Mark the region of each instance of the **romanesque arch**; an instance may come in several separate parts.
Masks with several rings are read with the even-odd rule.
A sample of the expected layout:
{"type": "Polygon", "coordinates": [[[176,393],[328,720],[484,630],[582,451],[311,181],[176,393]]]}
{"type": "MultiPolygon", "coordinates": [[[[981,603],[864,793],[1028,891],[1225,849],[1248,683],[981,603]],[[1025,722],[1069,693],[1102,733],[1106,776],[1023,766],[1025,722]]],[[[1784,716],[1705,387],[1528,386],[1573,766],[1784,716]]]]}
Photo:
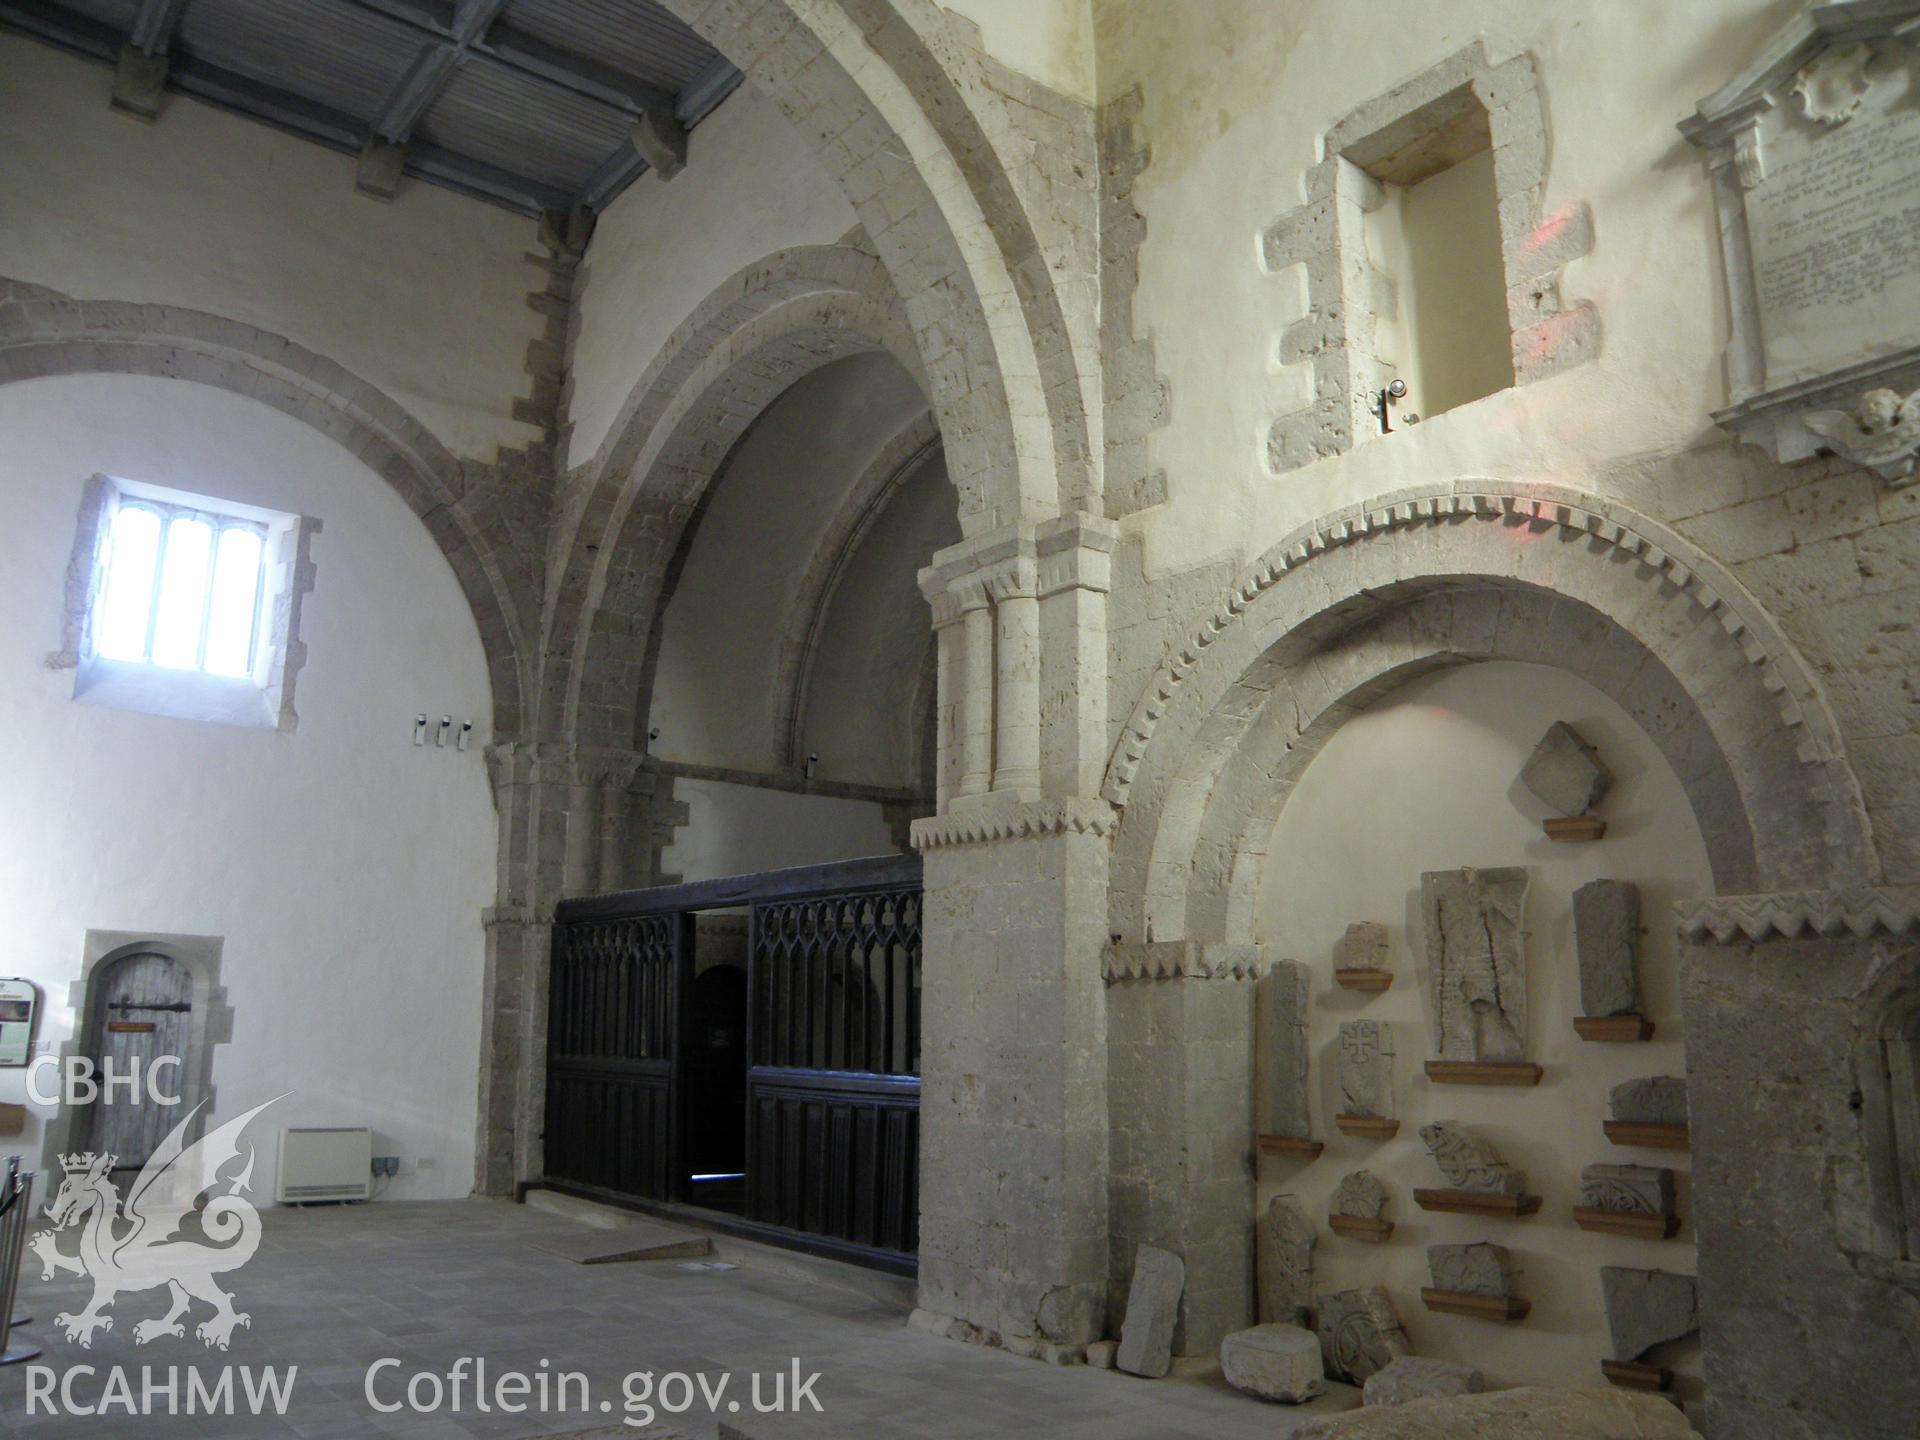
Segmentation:
{"type": "Polygon", "coordinates": [[[1072,126],[1060,125],[1062,144],[1020,146],[1021,163],[1062,172],[1045,187],[1051,206],[1029,206],[998,146],[1012,140],[1004,100],[981,76],[979,62],[957,41],[950,18],[929,0],[668,0],[668,6],[737,65],[807,139],[854,206],[902,296],[927,370],[967,534],[1088,505],[1098,491],[1090,424],[1098,403],[1084,357],[1097,351],[1097,307],[1087,295],[1074,304],[1057,289],[1047,250],[1075,249],[1085,262],[1075,273],[1094,274],[1094,156],[1074,152],[1072,126]]]}
{"type": "Polygon", "coordinates": [[[573,498],[557,524],[548,607],[543,703],[550,733],[599,747],[632,747],[643,725],[647,644],[681,542],[705,492],[748,427],[779,395],[810,373],[851,354],[889,352],[925,385],[924,375],[886,272],[873,256],[847,245],[781,251],[738,272],[699,304],[667,341],[636,385],[601,450],[569,489],[573,498]]]}
{"type": "Polygon", "coordinates": [[[39,377],[101,373],[149,375],[209,385],[257,400],[321,432],[357,456],[396,490],[422,521],[446,556],[474,613],[489,668],[497,738],[509,739],[525,732],[528,664],[534,653],[525,630],[534,592],[510,579],[512,567],[489,543],[480,513],[489,502],[462,462],[398,403],[344,367],[287,339],[222,316],[180,307],[58,298],[0,299],[0,384],[39,377]]]}
{"type": "Polygon", "coordinates": [[[1439,665],[1505,657],[1561,666],[1582,675],[1621,704],[1668,755],[1709,838],[1720,893],[1856,883],[1879,872],[1862,804],[1825,699],[1804,664],[1750,596],[1717,565],[1664,527],[1611,502],[1556,487],[1463,481],[1450,487],[1396,493],[1317,521],[1282,542],[1248,569],[1195,637],[1168,657],[1130,718],[1108,766],[1105,795],[1126,808],[1116,840],[1112,905],[1115,930],[1160,939],[1223,939],[1246,930],[1258,858],[1295,775],[1346,717],[1416,674],[1439,665]]]}
{"type": "Polygon", "coordinates": [[[885,445],[845,497],[808,565],[785,621],[779,666],[771,692],[772,732],[779,750],[776,762],[788,769],[798,769],[803,759],[803,731],[812,676],[826,613],[842,577],[869,530],[897,491],[939,453],[941,441],[934,417],[929,413],[910,422],[885,445]]]}

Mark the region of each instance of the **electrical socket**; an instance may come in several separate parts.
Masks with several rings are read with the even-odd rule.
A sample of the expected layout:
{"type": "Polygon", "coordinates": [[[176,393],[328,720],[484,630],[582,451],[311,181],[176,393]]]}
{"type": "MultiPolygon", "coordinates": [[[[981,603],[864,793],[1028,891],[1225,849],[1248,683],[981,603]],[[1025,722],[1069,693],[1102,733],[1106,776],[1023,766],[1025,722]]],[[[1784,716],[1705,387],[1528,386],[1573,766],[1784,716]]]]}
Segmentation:
{"type": "Polygon", "coordinates": [[[372,1172],[374,1176],[390,1178],[397,1176],[399,1169],[399,1156],[375,1156],[372,1160],[372,1172]]]}

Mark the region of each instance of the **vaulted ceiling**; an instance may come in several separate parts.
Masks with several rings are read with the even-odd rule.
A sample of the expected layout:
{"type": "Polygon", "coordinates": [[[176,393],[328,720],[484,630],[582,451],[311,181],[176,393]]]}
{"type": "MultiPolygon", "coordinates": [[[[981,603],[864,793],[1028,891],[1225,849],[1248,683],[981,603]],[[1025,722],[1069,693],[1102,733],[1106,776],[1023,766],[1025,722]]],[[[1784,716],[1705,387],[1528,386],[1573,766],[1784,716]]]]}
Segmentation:
{"type": "Polygon", "coordinates": [[[165,91],[178,91],[360,157],[358,188],[391,197],[403,174],[527,212],[603,207],[650,164],[670,169],[685,155],[685,135],[739,84],[739,71],[653,0],[0,0],[0,24],[116,67],[114,105],[151,119],[162,108],[165,91]]]}

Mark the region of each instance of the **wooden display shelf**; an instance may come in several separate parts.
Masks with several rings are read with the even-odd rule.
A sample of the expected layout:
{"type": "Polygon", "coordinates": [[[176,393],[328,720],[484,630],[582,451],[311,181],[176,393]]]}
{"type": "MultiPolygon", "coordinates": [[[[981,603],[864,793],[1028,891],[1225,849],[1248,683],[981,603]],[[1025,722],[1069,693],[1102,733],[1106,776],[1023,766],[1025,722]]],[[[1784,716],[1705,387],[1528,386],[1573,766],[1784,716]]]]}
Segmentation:
{"type": "Polygon", "coordinates": [[[1526,1086],[1537,1086],[1544,1072],[1541,1066],[1533,1062],[1515,1061],[1427,1061],[1425,1071],[1429,1079],[1436,1083],[1451,1084],[1526,1086]]]}
{"type": "Polygon", "coordinates": [[[1343,988],[1356,991],[1381,992],[1390,988],[1395,977],[1392,971],[1375,968],[1348,968],[1334,970],[1335,982],[1343,988]]]}
{"type": "Polygon", "coordinates": [[[1424,1210],[1509,1218],[1522,1218],[1536,1213],[1542,1206],[1542,1197],[1535,1195],[1505,1195],[1449,1189],[1433,1189],[1415,1188],[1414,1193],[1415,1202],[1424,1210]]]}
{"type": "Polygon", "coordinates": [[[1324,1143],[1310,1138],[1262,1134],[1257,1137],[1258,1148],[1264,1154],[1309,1159],[1317,1158],[1324,1150],[1324,1143]]]}
{"type": "Polygon", "coordinates": [[[1336,1233],[1353,1239],[1374,1243],[1384,1242],[1390,1237],[1394,1229],[1394,1223],[1383,1219],[1337,1214],[1330,1214],[1329,1226],[1336,1233]]]}
{"type": "Polygon", "coordinates": [[[1530,1301],[1516,1296],[1498,1296],[1423,1287],[1420,1294],[1428,1310],[1508,1323],[1524,1320],[1530,1312],[1530,1301]]]}
{"type": "Polygon", "coordinates": [[[1610,1210],[1596,1207],[1576,1206],[1573,1211],[1575,1222],[1583,1230],[1619,1234],[1649,1239],[1671,1239],[1679,1230],[1678,1216],[1647,1212],[1610,1210]]]}
{"type": "Polygon", "coordinates": [[[1619,1145],[1686,1151],[1690,1151],[1690,1138],[1688,1126],[1684,1124],[1626,1121],[1605,1121],[1602,1126],[1609,1140],[1619,1145]]]}
{"type": "Polygon", "coordinates": [[[1335,1116],[1335,1124],[1344,1134],[1362,1138],[1384,1140],[1394,1138],[1400,1129],[1399,1120],[1367,1115],[1342,1115],[1335,1116]]]}
{"type": "Polygon", "coordinates": [[[1602,1373],[1609,1382],[1619,1387],[1653,1392],[1666,1391],[1672,1382],[1672,1371],[1658,1367],[1630,1362],[1603,1360],[1601,1364],[1602,1373]]]}
{"type": "Polygon", "coordinates": [[[1543,823],[1544,832],[1550,840],[1564,842],[1594,841],[1602,838],[1606,832],[1606,822],[1591,814],[1574,817],[1554,818],[1546,819],[1543,823]]]}
{"type": "Polygon", "coordinates": [[[1583,1040],[1598,1042],[1621,1043],[1645,1042],[1651,1039],[1655,1031],[1654,1023],[1637,1013],[1613,1016],[1595,1017],[1577,1016],[1573,1022],[1576,1031],[1583,1040]]]}

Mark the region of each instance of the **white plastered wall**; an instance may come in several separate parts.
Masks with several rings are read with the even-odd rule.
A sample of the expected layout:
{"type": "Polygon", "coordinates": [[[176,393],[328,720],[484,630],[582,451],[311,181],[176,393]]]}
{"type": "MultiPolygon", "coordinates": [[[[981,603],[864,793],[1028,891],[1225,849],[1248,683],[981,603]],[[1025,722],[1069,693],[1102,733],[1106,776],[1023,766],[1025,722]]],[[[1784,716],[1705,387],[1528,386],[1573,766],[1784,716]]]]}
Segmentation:
{"type": "Polygon", "coordinates": [[[458,454],[490,462],[499,446],[522,447],[541,438],[538,429],[511,418],[514,398],[531,392],[524,355],[544,324],[524,298],[545,285],[545,274],[526,262],[537,246],[533,220],[417,181],[408,180],[388,204],[355,192],[355,158],[172,94],[158,121],[149,125],[109,109],[112,72],[19,37],[0,34],[0,210],[0,274],[86,300],[119,300],[202,309],[288,338],[341,364],[390,395],[458,454]]]}
{"type": "Polygon", "coordinates": [[[1211,0],[1194,4],[1096,0],[1102,99],[1141,84],[1144,102],[1135,136],[1152,154],[1133,191],[1147,223],[1134,323],[1151,338],[1171,395],[1171,424],[1151,437],[1149,469],[1167,471],[1171,502],[1125,522],[1145,535],[1148,577],[1224,555],[1245,559],[1292,529],[1351,500],[1446,476],[1549,477],[1561,484],[1607,489],[1660,516],[1704,508],[1644,474],[1612,478],[1619,457],[1726,445],[1707,415],[1726,401],[1720,353],[1727,334],[1719,252],[1708,184],[1697,156],[1682,151],[1673,126],[1799,7],[1781,0],[1683,6],[1644,0],[1597,5],[1468,0],[1442,5],[1395,5],[1362,17],[1340,0],[1211,0]],[[1301,181],[1331,123],[1479,39],[1495,64],[1524,51],[1537,57],[1549,142],[1543,210],[1549,220],[1585,202],[1594,212],[1595,247],[1563,271],[1562,303],[1596,302],[1605,336],[1598,360],[1462,407],[1395,437],[1276,477],[1267,471],[1266,438],[1274,418],[1309,401],[1307,366],[1277,363],[1281,333],[1306,311],[1301,267],[1267,274],[1260,260],[1261,231],[1304,200],[1301,181]]]}
{"type": "Polygon", "coordinates": [[[785,247],[834,244],[857,226],[858,218],[841,191],[777,108],[748,83],[744,83],[691,133],[687,168],[667,181],[651,172],[640,177],[599,217],[586,257],[586,281],[579,294],[580,330],[573,350],[570,464],[585,463],[602,444],[635,383],[672,332],[706,296],[741,269],[785,247]]]}
{"type": "MultiPolygon", "coordinates": [[[[1417,1353],[1474,1364],[1496,1385],[1597,1386],[1608,1345],[1598,1270],[1603,1264],[1695,1272],[1687,1155],[1611,1145],[1602,1131],[1609,1086],[1642,1075],[1685,1074],[1674,931],[1663,919],[1675,899],[1712,892],[1706,849],[1674,774],[1642,731],[1611,701],[1583,681],[1549,667],[1498,662],[1455,669],[1417,681],[1340,729],[1302,775],[1275,829],[1262,877],[1259,922],[1268,957],[1296,959],[1310,966],[1310,1115],[1326,1150],[1313,1162],[1265,1156],[1260,1162],[1259,1208],[1279,1193],[1295,1193],[1321,1232],[1313,1262],[1319,1291],[1384,1285],[1417,1353]],[[1422,871],[1524,865],[1532,881],[1525,911],[1529,1057],[1546,1068],[1536,1088],[1432,1085],[1422,1067],[1433,1054],[1418,892],[1422,871]],[[1658,1029],[1645,1045],[1581,1041],[1571,1025],[1580,1008],[1570,895],[1595,878],[1627,879],[1639,887],[1644,927],[1639,960],[1642,1008],[1658,1029]],[[1542,1210],[1520,1221],[1425,1212],[1414,1206],[1412,1189],[1446,1187],[1416,1131],[1423,1122],[1457,1119],[1525,1173],[1542,1210]],[[1549,842],[1540,827],[1546,810],[1515,779],[1539,737],[1556,719],[1568,722],[1597,748],[1615,783],[1599,807],[1608,834],[1590,845],[1549,842]],[[1581,1167],[1594,1163],[1654,1165],[1678,1170],[1682,1231],[1657,1242],[1585,1232],[1573,1224],[1581,1167]],[[1507,1246],[1524,1271],[1516,1290],[1533,1303],[1529,1318],[1512,1326],[1426,1311],[1427,1244],[1483,1241],[1507,1246]],[[1392,1024],[1399,1135],[1381,1143],[1338,1131],[1338,1023],[1362,1017],[1392,1024]],[[1344,1174],[1364,1167],[1386,1184],[1395,1231],[1383,1245],[1342,1238],[1325,1228],[1331,1194],[1344,1174]],[[1378,919],[1389,927],[1395,982],[1377,997],[1333,984],[1333,947],[1349,922],[1378,919]]],[[[1699,1398],[1697,1341],[1683,1341],[1655,1358],[1676,1370],[1679,1395],[1699,1398]]],[[[1262,1094],[1269,1055],[1258,1055],[1262,1094]]]]}
{"type": "Polygon", "coordinates": [[[687,881],[897,853],[891,833],[876,802],[811,795],[703,779],[682,778],[675,781],[675,798],[688,804],[689,822],[662,853],[662,871],[687,881]]]}
{"type": "MultiPolygon", "coordinates": [[[[768,408],[715,481],[665,617],[649,727],[660,731],[649,750],[669,760],[766,771],[778,768],[770,694],[800,577],[807,571],[845,498],[870,463],[927,404],[913,381],[893,358],[875,353],[837,361],[797,383],[768,408]]],[[[856,716],[883,728],[892,718],[879,696],[842,693],[842,726],[852,749],[861,749],[873,738],[856,716]]],[[[911,612],[923,637],[930,634],[931,619],[912,579],[934,553],[927,551],[867,556],[896,570],[913,596],[911,612]]],[[[827,769],[819,777],[840,780],[868,778],[827,769]]],[[[949,515],[955,510],[950,488],[945,487],[949,515]]]]}
{"type": "MultiPolygon", "coordinates": [[[[484,939],[480,913],[493,899],[495,823],[481,749],[490,731],[490,693],[479,637],[454,575],[424,528],[387,484],[335,444],[270,409],[215,389],[145,377],[89,376],[27,382],[0,389],[0,488],[9,520],[0,530],[0,729],[10,738],[10,781],[0,788],[0,909],[9,917],[7,972],[33,978],[43,994],[38,1046],[55,1053],[74,1025],[68,999],[88,929],[219,936],[234,1037],[213,1052],[219,1118],[287,1093],[248,1133],[260,1152],[255,1195],[270,1197],[282,1125],[371,1125],[376,1153],[402,1156],[401,1172],[384,1193],[394,1198],[454,1198],[471,1190],[484,939]],[[235,728],[74,703],[73,672],[44,665],[60,640],[65,574],[83,480],[98,471],[320,518],[316,586],[303,607],[309,658],[300,675],[296,732],[235,728]],[[416,712],[474,719],[477,743],[466,752],[411,746],[416,712]]],[[[35,1113],[17,1147],[37,1166],[45,1116],[35,1113]]],[[[23,1073],[0,1071],[0,1101],[24,1098],[23,1073]]]]}

